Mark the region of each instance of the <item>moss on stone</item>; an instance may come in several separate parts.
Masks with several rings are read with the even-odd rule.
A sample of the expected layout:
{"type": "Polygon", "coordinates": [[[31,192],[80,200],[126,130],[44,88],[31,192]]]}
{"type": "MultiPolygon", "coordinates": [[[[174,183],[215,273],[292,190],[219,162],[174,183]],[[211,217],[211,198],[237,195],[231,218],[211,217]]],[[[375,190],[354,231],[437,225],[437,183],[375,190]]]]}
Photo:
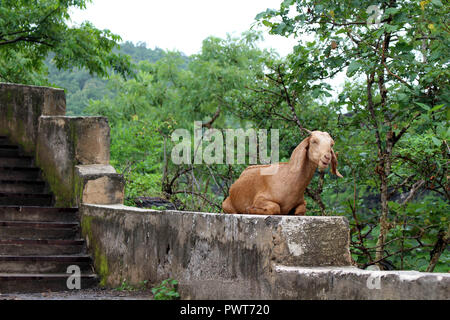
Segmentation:
{"type": "Polygon", "coordinates": [[[13,108],[12,104],[7,104],[6,107],[6,117],[8,121],[12,121],[13,119],[13,108]]]}
{"type": "Polygon", "coordinates": [[[94,256],[94,266],[96,271],[100,278],[100,286],[104,287],[108,284],[109,269],[107,257],[103,252],[93,235],[92,228],[92,222],[94,219],[94,217],[88,216],[83,216],[81,220],[82,235],[88,239],[89,246],[89,250],[94,256]]]}
{"type": "Polygon", "coordinates": [[[99,248],[96,248],[94,257],[95,263],[94,261],[95,269],[100,277],[100,281],[99,285],[103,287],[105,287],[107,284],[109,273],[108,263],[106,255],[101,252],[99,248]]]}
{"type": "Polygon", "coordinates": [[[49,185],[51,191],[55,197],[55,207],[71,207],[75,204],[73,200],[73,195],[72,186],[66,186],[62,181],[62,179],[57,172],[57,169],[53,166],[49,164],[49,162],[44,160],[40,158],[36,158],[37,164],[43,171],[43,175],[45,180],[49,185]]]}
{"type": "Polygon", "coordinates": [[[14,133],[13,131],[13,136],[18,144],[22,147],[25,152],[29,154],[33,154],[35,150],[35,146],[36,147],[34,142],[29,140],[29,136],[27,132],[26,127],[23,122],[17,120],[16,125],[16,129],[14,133]]]}
{"type": "Polygon", "coordinates": [[[75,201],[77,206],[81,206],[82,202],[84,187],[84,180],[75,173],[74,176],[74,187],[73,185],[74,195],[75,201]]]}
{"type": "MultiPolygon", "coordinates": [[[[44,179],[48,182],[51,191],[55,197],[55,206],[60,207],[71,207],[76,205],[76,200],[74,196],[74,188],[73,169],[65,174],[58,169],[59,163],[52,157],[50,148],[52,146],[48,146],[48,142],[45,141],[46,137],[40,137],[41,141],[38,142],[38,149],[36,153],[36,163],[43,171],[44,179]]],[[[50,123],[49,126],[57,126],[57,123],[50,123]]],[[[56,128],[49,127],[49,130],[56,130],[56,128]]],[[[66,134],[67,130],[68,129],[64,129],[66,134]]]]}

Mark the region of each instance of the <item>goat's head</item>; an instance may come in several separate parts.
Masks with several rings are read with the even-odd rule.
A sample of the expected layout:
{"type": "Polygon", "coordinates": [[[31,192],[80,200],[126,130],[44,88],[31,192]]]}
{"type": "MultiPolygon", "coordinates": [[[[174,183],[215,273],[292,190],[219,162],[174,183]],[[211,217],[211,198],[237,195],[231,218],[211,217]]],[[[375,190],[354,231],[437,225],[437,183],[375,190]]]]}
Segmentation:
{"type": "Polygon", "coordinates": [[[310,136],[308,158],[314,163],[318,165],[319,170],[324,171],[331,163],[331,169],[332,173],[342,178],[342,176],[337,169],[337,158],[334,152],[333,147],[335,142],[331,137],[329,133],[325,132],[317,131],[313,131],[310,136]]]}
{"type": "Polygon", "coordinates": [[[337,169],[337,159],[336,155],[333,150],[334,142],[329,133],[320,131],[312,131],[309,137],[304,140],[299,146],[299,156],[296,156],[296,162],[298,162],[294,165],[298,168],[300,167],[302,162],[308,157],[309,161],[310,161],[318,166],[319,170],[324,171],[331,163],[331,172],[339,177],[343,177],[342,176],[337,169]]]}

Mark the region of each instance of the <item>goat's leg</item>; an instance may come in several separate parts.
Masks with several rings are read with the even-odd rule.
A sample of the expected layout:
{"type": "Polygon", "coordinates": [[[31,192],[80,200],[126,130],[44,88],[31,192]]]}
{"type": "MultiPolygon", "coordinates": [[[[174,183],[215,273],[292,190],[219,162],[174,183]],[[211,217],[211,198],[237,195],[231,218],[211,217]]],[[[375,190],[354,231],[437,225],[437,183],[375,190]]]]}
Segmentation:
{"type": "Polygon", "coordinates": [[[224,201],[222,205],[222,208],[225,213],[230,213],[228,214],[237,213],[237,211],[232,204],[230,197],[227,197],[224,201]]]}
{"type": "Polygon", "coordinates": [[[247,213],[251,214],[272,215],[278,215],[281,213],[281,209],[278,203],[271,201],[261,197],[257,197],[253,203],[252,207],[251,207],[247,209],[247,213]]]}
{"type": "Polygon", "coordinates": [[[296,208],[294,214],[297,215],[305,215],[306,211],[306,202],[304,199],[296,208]]]}

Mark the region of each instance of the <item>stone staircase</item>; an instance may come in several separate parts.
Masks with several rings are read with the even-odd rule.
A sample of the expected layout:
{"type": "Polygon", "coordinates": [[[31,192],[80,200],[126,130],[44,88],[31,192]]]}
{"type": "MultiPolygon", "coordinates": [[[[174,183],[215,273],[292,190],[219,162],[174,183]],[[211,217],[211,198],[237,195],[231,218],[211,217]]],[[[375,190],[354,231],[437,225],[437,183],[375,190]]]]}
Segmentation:
{"type": "Polygon", "coordinates": [[[67,291],[67,278],[73,274],[67,272],[68,266],[77,265],[81,271],[81,289],[97,286],[98,276],[93,272],[92,259],[86,252],[86,245],[80,234],[80,222],[77,208],[53,208],[54,199],[45,181],[42,180],[40,169],[34,166],[34,158],[25,155],[19,147],[10,143],[7,138],[0,136],[0,293],[67,291]]]}

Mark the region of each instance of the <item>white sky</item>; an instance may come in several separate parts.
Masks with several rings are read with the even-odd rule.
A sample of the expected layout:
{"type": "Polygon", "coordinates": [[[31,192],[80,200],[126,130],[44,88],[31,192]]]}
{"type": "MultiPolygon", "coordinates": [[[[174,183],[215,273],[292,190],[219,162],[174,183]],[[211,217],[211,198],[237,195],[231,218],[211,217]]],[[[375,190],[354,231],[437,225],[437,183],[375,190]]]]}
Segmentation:
{"type": "MultiPolygon", "coordinates": [[[[85,10],[74,10],[71,16],[74,23],[78,24],[86,20],[92,22],[98,29],[108,29],[122,37],[123,41],[145,42],[148,48],[158,47],[167,50],[178,50],[188,55],[194,54],[200,51],[203,40],[211,35],[223,38],[229,33],[238,37],[242,32],[248,30],[254,21],[255,16],[260,12],[270,8],[278,9],[282,0],[160,0],[94,0],[85,10]]],[[[295,39],[289,39],[279,36],[272,36],[265,32],[264,41],[259,44],[261,48],[273,48],[282,56],[289,54],[296,43],[295,39]]]]}

